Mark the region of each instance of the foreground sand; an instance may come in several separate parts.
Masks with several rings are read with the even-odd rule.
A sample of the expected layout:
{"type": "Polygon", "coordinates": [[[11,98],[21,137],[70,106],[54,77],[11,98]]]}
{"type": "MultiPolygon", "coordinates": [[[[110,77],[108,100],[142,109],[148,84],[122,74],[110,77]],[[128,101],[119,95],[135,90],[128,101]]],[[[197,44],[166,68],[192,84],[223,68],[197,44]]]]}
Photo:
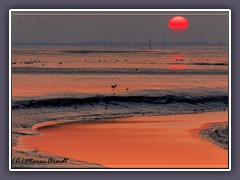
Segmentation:
{"type": "Polygon", "coordinates": [[[26,149],[24,148],[14,147],[12,151],[12,168],[15,169],[26,169],[30,168],[30,169],[34,168],[38,169],[39,168],[43,169],[46,168],[50,168],[52,169],[59,168],[103,168],[103,166],[99,164],[83,161],[73,159],[59,156],[56,155],[43,153],[36,150],[32,150],[27,148],[26,149]]]}
{"type": "Polygon", "coordinates": [[[19,142],[20,146],[24,146],[49,154],[53,154],[57,156],[61,156],[83,161],[92,162],[111,168],[189,168],[228,168],[228,151],[209,142],[202,139],[199,135],[200,130],[215,123],[227,123],[228,117],[228,112],[210,112],[208,113],[177,115],[161,116],[152,116],[132,117],[110,120],[103,122],[83,123],[79,123],[57,126],[42,127],[37,129],[41,134],[36,136],[22,137],[19,142]]]}

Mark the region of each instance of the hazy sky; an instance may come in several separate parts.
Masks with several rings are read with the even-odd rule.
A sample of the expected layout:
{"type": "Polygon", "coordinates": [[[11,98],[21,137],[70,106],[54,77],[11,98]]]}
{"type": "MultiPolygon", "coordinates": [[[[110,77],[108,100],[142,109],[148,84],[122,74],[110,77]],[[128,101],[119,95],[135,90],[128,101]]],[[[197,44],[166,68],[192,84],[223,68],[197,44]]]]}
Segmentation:
{"type": "Polygon", "coordinates": [[[228,12],[198,12],[193,12],[130,12],[126,13],[120,12],[41,12],[12,12],[12,42],[23,42],[27,43],[36,42],[63,42],[67,43],[95,41],[103,41],[124,42],[146,42],[149,38],[149,33],[151,33],[152,42],[161,42],[163,37],[163,32],[165,32],[165,36],[166,42],[188,42],[201,41],[201,31],[202,33],[202,40],[213,43],[218,41],[218,37],[220,34],[220,43],[227,43],[229,40],[229,21],[228,12]],[[177,15],[184,16],[189,22],[189,28],[185,31],[181,33],[172,32],[168,27],[168,20],[177,15]]]}

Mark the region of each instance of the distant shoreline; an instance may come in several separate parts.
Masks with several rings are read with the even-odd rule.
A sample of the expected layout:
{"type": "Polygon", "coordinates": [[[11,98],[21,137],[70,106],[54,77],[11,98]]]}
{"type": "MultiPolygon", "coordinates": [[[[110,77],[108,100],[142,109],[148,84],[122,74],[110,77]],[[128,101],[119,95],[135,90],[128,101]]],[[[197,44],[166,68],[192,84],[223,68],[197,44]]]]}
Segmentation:
{"type": "MultiPolygon", "coordinates": [[[[73,50],[69,51],[62,51],[60,52],[67,53],[72,53],[70,54],[75,53],[79,54],[83,53],[81,54],[94,53],[137,53],[135,52],[139,53],[154,52],[158,52],[163,53],[162,50],[73,50]]],[[[163,54],[167,54],[166,52],[163,54]]]]}
{"type": "MultiPolygon", "coordinates": [[[[13,46],[83,46],[102,47],[106,46],[106,47],[110,46],[117,47],[125,47],[130,46],[134,47],[135,46],[147,47],[149,46],[148,42],[147,44],[143,42],[141,43],[117,43],[119,44],[109,43],[104,45],[104,43],[95,42],[95,44],[91,43],[55,43],[41,42],[25,43],[17,42],[13,42],[13,46]]],[[[187,42],[185,43],[165,43],[164,47],[165,46],[219,46],[223,47],[224,46],[228,46],[228,43],[223,43],[219,44],[215,43],[209,43],[193,42],[191,43],[187,42]]],[[[157,46],[155,47],[162,46],[163,46],[161,42],[157,43],[152,44],[152,46],[157,46]]]]}

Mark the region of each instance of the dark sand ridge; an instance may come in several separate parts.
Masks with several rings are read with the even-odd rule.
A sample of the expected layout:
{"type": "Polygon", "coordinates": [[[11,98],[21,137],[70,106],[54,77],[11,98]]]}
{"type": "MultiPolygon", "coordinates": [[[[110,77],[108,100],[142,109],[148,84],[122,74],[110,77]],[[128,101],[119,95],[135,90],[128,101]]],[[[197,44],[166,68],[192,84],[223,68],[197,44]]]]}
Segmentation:
{"type": "MultiPolygon", "coordinates": [[[[229,145],[229,129],[227,124],[225,123],[218,123],[220,124],[215,124],[213,125],[209,128],[204,129],[199,132],[200,136],[204,139],[209,141],[218,146],[223,148],[224,149],[228,149],[229,145]]],[[[209,127],[210,125],[208,124],[207,126],[209,127]]]]}

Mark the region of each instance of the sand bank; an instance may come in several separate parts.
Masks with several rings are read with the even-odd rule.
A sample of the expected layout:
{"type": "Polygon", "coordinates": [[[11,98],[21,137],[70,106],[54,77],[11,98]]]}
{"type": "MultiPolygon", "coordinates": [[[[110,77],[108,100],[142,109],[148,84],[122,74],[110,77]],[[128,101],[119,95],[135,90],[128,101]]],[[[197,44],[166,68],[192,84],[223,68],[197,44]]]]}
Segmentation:
{"type": "Polygon", "coordinates": [[[228,119],[228,112],[210,112],[207,113],[161,116],[153,116],[131,117],[115,119],[102,122],[84,123],[79,123],[41,128],[38,128],[40,135],[25,137],[20,139],[20,145],[28,147],[44,153],[51,154],[58,156],[66,157],[78,160],[97,163],[110,168],[228,168],[228,151],[217,146],[208,141],[203,140],[198,134],[203,127],[210,126],[215,123],[226,123],[228,119]]]}
{"type": "Polygon", "coordinates": [[[202,138],[209,141],[218,146],[222,147],[224,149],[228,149],[229,147],[229,131],[228,124],[226,123],[218,123],[220,124],[216,124],[212,125],[209,129],[209,124],[208,127],[205,129],[201,130],[199,134],[200,134],[202,138]]]}

